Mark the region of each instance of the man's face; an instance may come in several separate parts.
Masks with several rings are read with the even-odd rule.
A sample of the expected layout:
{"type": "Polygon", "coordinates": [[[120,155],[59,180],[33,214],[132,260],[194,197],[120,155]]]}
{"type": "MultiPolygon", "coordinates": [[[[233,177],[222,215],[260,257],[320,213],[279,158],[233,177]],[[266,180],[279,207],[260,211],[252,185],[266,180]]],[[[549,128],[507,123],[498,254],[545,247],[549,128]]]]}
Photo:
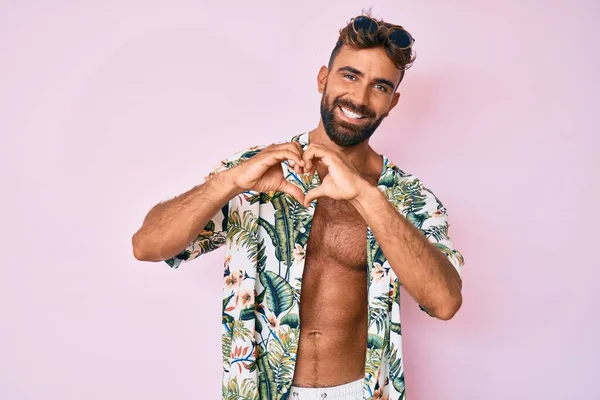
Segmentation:
{"type": "Polygon", "coordinates": [[[351,147],[363,142],[371,137],[374,132],[398,101],[399,94],[395,92],[395,87],[400,80],[401,72],[387,56],[384,49],[378,48],[359,50],[354,50],[344,46],[335,58],[330,70],[323,67],[319,73],[319,91],[323,94],[321,104],[321,116],[325,130],[332,141],[342,147],[351,147]]]}

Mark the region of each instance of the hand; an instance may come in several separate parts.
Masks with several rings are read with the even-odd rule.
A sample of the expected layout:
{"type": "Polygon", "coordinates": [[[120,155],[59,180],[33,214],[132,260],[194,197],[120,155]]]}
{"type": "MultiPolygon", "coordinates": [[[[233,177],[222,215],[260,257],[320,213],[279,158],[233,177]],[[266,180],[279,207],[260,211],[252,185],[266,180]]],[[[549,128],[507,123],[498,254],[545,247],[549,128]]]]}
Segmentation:
{"type": "Polygon", "coordinates": [[[304,172],[303,168],[305,163],[302,159],[302,148],[300,143],[294,142],[292,143],[275,144],[265,148],[259,153],[253,157],[228,171],[231,175],[234,185],[242,191],[249,190],[253,190],[259,192],[281,191],[289,194],[295,198],[303,205],[305,198],[303,191],[285,179],[281,163],[287,160],[293,162],[295,172],[299,174],[304,172]]]}
{"type": "Polygon", "coordinates": [[[339,200],[351,200],[357,197],[360,193],[366,182],[350,162],[341,154],[316,144],[310,144],[308,148],[304,153],[302,157],[305,163],[303,168],[312,174],[316,168],[316,163],[320,162],[328,169],[328,173],[323,180],[320,186],[307,192],[304,202],[305,207],[309,205],[314,199],[325,196],[339,200]]]}

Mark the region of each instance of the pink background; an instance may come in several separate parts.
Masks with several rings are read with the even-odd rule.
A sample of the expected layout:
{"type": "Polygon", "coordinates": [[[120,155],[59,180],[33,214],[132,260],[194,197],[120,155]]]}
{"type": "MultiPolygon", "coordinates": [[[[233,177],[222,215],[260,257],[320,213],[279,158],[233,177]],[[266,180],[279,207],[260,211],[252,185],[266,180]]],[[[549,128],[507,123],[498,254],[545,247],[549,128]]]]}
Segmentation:
{"type": "Polygon", "coordinates": [[[316,86],[317,69],[327,60],[340,26],[370,4],[375,15],[403,25],[415,35],[418,59],[401,86],[402,101],[373,137],[372,145],[430,186],[450,211],[452,238],[465,257],[463,307],[451,322],[428,318],[405,293],[403,325],[407,388],[409,400],[597,399],[600,373],[599,327],[598,184],[599,3],[595,1],[401,1],[330,1],[272,2],[115,1],[8,1],[0,3],[0,111],[2,199],[2,266],[0,282],[0,398],[9,400],[50,399],[215,399],[220,397],[220,301],[223,253],[221,249],[173,272],[167,265],[136,262],[129,240],[152,205],[191,188],[218,160],[245,146],[281,140],[316,126],[320,99],[316,86]]]}

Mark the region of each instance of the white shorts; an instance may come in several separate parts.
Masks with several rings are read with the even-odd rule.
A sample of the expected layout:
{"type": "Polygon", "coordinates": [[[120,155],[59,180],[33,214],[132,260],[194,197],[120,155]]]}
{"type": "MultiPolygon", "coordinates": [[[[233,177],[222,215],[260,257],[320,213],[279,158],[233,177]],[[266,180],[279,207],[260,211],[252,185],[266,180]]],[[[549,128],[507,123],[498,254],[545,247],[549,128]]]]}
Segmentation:
{"type": "Polygon", "coordinates": [[[289,400],[324,400],[322,399],[331,400],[363,400],[363,379],[358,380],[350,383],[332,387],[314,388],[305,388],[292,386],[290,392],[289,400]]]}

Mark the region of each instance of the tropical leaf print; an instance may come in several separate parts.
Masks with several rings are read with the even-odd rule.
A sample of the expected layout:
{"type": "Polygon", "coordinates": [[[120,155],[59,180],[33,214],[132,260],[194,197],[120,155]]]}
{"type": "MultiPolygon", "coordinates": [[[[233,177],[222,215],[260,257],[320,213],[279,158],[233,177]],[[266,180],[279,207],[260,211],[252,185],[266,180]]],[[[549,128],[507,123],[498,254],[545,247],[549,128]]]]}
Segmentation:
{"type": "Polygon", "coordinates": [[[441,243],[434,243],[435,246],[439,249],[447,256],[451,258],[454,258],[460,265],[464,264],[464,259],[461,253],[441,243]]]}
{"type": "Polygon", "coordinates": [[[396,181],[396,175],[393,169],[389,168],[387,168],[383,175],[382,177],[381,175],[379,182],[378,181],[378,186],[382,186],[386,188],[391,188],[395,185],[396,181]]]}
{"type": "Polygon", "coordinates": [[[245,210],[241,216],[236,208],[229,214],[228,228],[227,235],[237,247],[242,246],[247,250],[248,259],[257,265],[259,269],[263,269],[266,262],[264,239],[260,238],[258,231],[258,226],[257,219],[250,210],[245,210]]]}
{"type": "Polygon", "coordinates": [[[282,193],[278,193],[272,198],[271,202],[275,210],[275,229],[277,236],[277,243],[279,247],[279,260],[284,263],[287,268],[291,267],[293,260],[293,253],[295,241],[295,232],[294,230],[293,221],[290,216],[291,214],[287,198],[289,195],[282,193]]]}
{"type": "Polygon", "coordinates": [[[367,348],[366,360],[365,367],[365,372],[366,376],[370,379],[375,379],[378,374],[379,367],[381,364],[381,360],[382,350],[375,349],[371,348],[367,348]]]}
{"type": "Polygon", "coordinates": [[[261,400],[277,400],[277,389],[276,380],[273,371],[265,353],[260,355],[257,360],[257,363],[259,371],[259,392],[261,400]]]}
{"type": "Polygon", "coordinates": [[[285,332],[281,332],[276,339],[270,340],[267,348],[268,354],[268,360],[273,372],[277,384],[277,388],[280,393],[285,389],[287,391],[287,383],[293,379],[294,367],[299,340],[299,329],[290,329],[285,332]]]}
{"type": "Polygon", "coordinates": [[[396,278],[392,283],[392,301],[399,305],[401,304],[399,302],[400,298],[400,289],[401,283],[400,285],[399,279],[396,278]]]}
{"type": "MultiPolygon", "coordinates": [[[[259,217],[258,222],[259,226],[263,227],[269,236],[275,249],[275,255],[278,261],[286,267],[285,278],[289,278],[289,272],[294,260],[294,254],[296,239],[300,231],[295,230],[295,226],[299,229],[307,230],[303,226],[299,228],[294,219],[299,217],[306,218],[298,208],[298,203],[293,197],[281,192],[276,192],[271,198],[271,203],[275,210],[274,225],[259,217]]],[[[280,269],[278,274],[282,275],[280,269]]]]}
{"type": "MultiPolygon", "coordinates": [[[[190,246],[188,246],[173,258],[165,260],[170,267],[172,267],[181,262],[196,258],[200,255],[205,254],[218,248],[226,242],[225,230],[220,231],[216,231],[214,220],[209,220],[209,221],[190,246]]],[[[226,224],[227,216],[226,213],[222,224],[226,224]]]]}
{"type": "Polygon", "coordinates": [[[235,320],[232,329],[232,342],[239,341],[246,342],[253,341],[254,337],[253,333],[245,325],[244,321],[240,320],[235,320]]]}
{"type": "Polygon", "coordinates": [[[448,225],[449,224],[446,223],[434,226],[433,226],[424,230],[423,232],[426,237],[433,237],[436,241],[440,241],[446,239],[448,236],[448,225]]]}
{"type": "Polygon", "coordinates": [[[379,350],[383,348],[384,340],[382,337],[374,334],[369,334],[368,337],[367,343],[367,347],[370,348],[379,350]]]}
{"type": "MultiPolygon", "coordinates": [[[[271,239],[274,246],[279,246],[278,245],[278,240],[277,233],[273,224],[270,223],[261,217],[260,216],[257,220],[258,225],[264,228],[267,233],[271,239]]],[[[277,247],[276,248],[276,250],[280,250],[277,247]]]]}
{"type": "Polygon", "coordinates": [[[228,160],[224,162],[227,169],[230,169],[237,166],[258,154],[262,151],[262,146],[255,146],[237,155],[234,159],[228,160]]]}
{"type": "Polygon", "coordinates": [[[244,321],[251,320],[255,318],[255,307],[253,304],[253,306],[245,308],[240,311],[240,319],[244,321]]]}
{"type": "MultiPolygon", "coordinates": [[[[271,239],[274,248],[275,254],[276,259],[281,263],[283,257],[282,254],[282,245],[280,244],[279,237],[274,225],[270,223],[261,217],[259,217],[257,221],[258,225],[262,227],[267,233],[271,239]]],[[[261,270],[258,271],[260,274],[261,270]]],[[[282,272],[279,270],[280,274],[282,272]]]]}
{"type": "Polygon", "coordinates": [[[230,366],[229,362],[230,363],[229,359],[231,354],[232,336],[232,332],[226,332],[222,334],[222,352],[223,362],[224,368],[228,368],[230,366]]]}
{"type": "Polygon", "coordinates": [[[396,334],[401,335],[401,323],[391,322],[390,327],[390,331],[393,332],[398,333],[396,334]]]}
{"type": "Polygon", "coordinates": [[[298,328],[299,326],[300,318],[299,320],[299,315],[294,313],[291,313],[286,315],[281,319],[280,324],[281,326],[286,325],[293,329],[298,328]]]}
{"type": "Polygon", "coordinates": [[[411,222],[414,226],[420,229],[425,221],[430,217],[427,213],[419,214],[414,213],[409,211],[406,215],[406,219],[411,222]]]}
{"type": "Polygon", "coordinates": [[[225,399],[228,400],[259,400],[258,394],[255,382],[251,378],[247,378],[243,380],[241,384],[238,384],[238,381],[236,377],[233,377],[229,382],[225,399]]]}
{"type": "Polygon", "coordinates": [[[374,302],[369,314],[369,326],[375,324],[378,331],[385,333],[389,319],[388,306],[388,296],[378,296],[374,302]]]}
{"type": "Polygon", "coordinates": [[[405,385],[404,382],[404,374],[402,368],[402,360],[397,355],[398,349],[394,348],[390,353],[390,358],[389,362],[390,368],[389,376],[391,381],[394,388],[398,393],[403,394],[405,385]]]}
{"type": "Polygon", "coordinates": [[[395,205],[398,210],[404,214],[417,214],[421,212],[427,204],[427,194],[422,191],[423,187],[419,179],[401,179],[396,185],[391,187],[387,187],[384,191],[388,199],[395,205]]]}
{"type": "Polygon", "coordinates": [[[259,275],[261,283],[265,287],[266,295],[266,303],[270,311],[277,317],[282,313],[288,310],[292,307],[294,297],[292,288],[287,281],[277,274],[271,271],[265,271],[259,275]]]}
{"type": "Polygon", "coordinates": [[[296,284],[293,289],[294,303],[295,301],[297,305],[298,304],[300,303],[301,292],[302,278],[300,277],[298,278],[296,278],[296,284]]]}
{"type": "Polygon", "coordinates": [[[370,248],[372,256],[371,258],[374,265],[376,263],[383,266],[386,262],[387,260],[384,254],[379,245],[375,241],[373,236],[373,241],[371,244],[370,248]]]}
{"type": "Polygon", "coordinates": [[[202,235],[199,236],[200,240],[197,243],[200,248],[200,253],[205,254],[216,249],[221,245],[225,243],[226,237],[223,232],[213,232],[210,236],[206,236],[202,235]]]}
{"type": "Polygon", "coordinates": [[[251,204],[259,203],[261,204],[265,204],[270,202],[272,198],[277,192],[272,191],[270,192],[262,192],[256,193],[252,192],[250,192],[255,194],[250,195],[245,195],[245,199],[251,204]]]}
{"type": "Polygon", "coordinates": [[[423,191],[428,193],[430,196],[434,198],[437,205],[437,210],[442,212],[445,213],[447,211],[445,207],[438,197],[428,188],[423,186],[423,191]]]}
{"type": "Polygon", "coordinates": [[[418,198],[426,198],[426,195],[422,191],[423,186],[420,180],[416,178],[412,179],[403,179],[398,181],[395,189],[400,193],[406,196],[410,196],[418,198]]]}

